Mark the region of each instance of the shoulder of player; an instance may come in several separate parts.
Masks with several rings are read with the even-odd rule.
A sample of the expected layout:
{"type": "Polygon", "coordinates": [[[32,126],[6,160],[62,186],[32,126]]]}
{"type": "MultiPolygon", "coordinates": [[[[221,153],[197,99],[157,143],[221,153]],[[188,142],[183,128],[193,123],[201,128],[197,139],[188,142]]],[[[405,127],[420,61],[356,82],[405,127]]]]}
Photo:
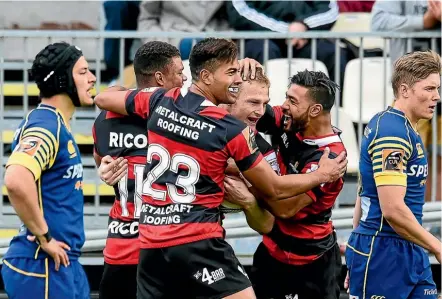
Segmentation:
{"type": "Polygon", "coordinates": [[[53,134],[57,134],[59,124],[62,120],[62,116],[56,111],[57,110],[36,108],[31,111],[26,117],[25,130],[32,127],[36,127],[48,130],[53,134]]]}
{"type": "Polygon", "coordinates": [[[274,151],[270,143],[268,143],[260,133],[256,133],[255,131],[255,140],[258,147],[260,151],[263,155],[265,155],[269,154],[274,151]]]}

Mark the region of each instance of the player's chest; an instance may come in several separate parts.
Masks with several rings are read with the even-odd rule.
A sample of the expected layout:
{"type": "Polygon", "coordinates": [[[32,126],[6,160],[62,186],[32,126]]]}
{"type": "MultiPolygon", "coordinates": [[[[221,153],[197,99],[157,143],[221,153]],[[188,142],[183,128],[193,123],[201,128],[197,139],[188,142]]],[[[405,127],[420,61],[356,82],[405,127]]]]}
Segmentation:
{"type": "Polygon", "coordinates": [[[73,136],[67,131],[60,133],[59,146],[58,152],[54,166],[57,172],[61,174],[63,180],[78,180],[83,178],[83,167],[82,163],[79,149],[75,141],[73,136]]]}

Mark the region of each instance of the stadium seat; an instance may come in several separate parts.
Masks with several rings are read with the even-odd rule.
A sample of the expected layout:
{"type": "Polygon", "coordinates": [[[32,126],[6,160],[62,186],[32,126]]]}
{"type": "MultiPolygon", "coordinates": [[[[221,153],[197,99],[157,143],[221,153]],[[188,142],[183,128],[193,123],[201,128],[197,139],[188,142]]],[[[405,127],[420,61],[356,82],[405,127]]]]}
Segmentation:
{"type": "Polygon", "coordinates": [[[265,72],[269,79],[271,84],[270,91],[270,104],[274,106],[275,105],[282,105],[285,99],[285,93],[286,93],[289,81],[289,77],[295,74],[296,72],[306,70],[304,69],[321,71],[328,75],[327,69],[323,62],[318,60],[314,61],[310,59],[306,59],[296,58],[291,59],[291,71],[289,67],[288,59],[273,59],[268,61],[265,72]]]}
{"type": "MultiPolygon", "coordinates": [[[[331,31],[338,32],[371,32],[371,13],[340,13],[338,18],[331,31]]],[[[363,48],[367,50],[379,49],[384,50],[384,42],[382,38],[364,38],[363,44],[363,48]]],[[[350,42],[355,46],[359,47],[361,43],[360,38],[356,37],[357,38],[347,38],[346,40],[350,42]]]]}
{"type": "MultiPolygon", "coordinates": [[[[374,58],[362,58],[362,113],[361,117],[363,123],[367,123],[376,113],[381,111],[391,104],[394,98],[392,88],[390,83],[391,77],[391,65],[389,60],[384,61],[382,57],[374,58]],[[386,89],[384,98],[384,85],[386,89]],[[387,72],[384,74],[385,66],[387,72]]],[[[352,122],[359,122],[360,92],[360,77],[361,59],[354,59],[347,64],[345,74],[343,92],[343,106],[344,110],[351,118],[352,122]]]]}
{"type": "Polygon", "coordinates": [[[187,81],[185,81],[183,87],[181,88],[181,92],[184,97],[186,95],[188,90],[192,83],[191,73],[189,64],[189,60],[183,60],[184,70],[183,72],[186,77],[187,77],[187,81]]]}
{"type": "Polygon", "coordinates": [[[341,138],[347,151],[348,166],[347,167],[347,173],[352,174],[357,174],[359,167],[359,145],[357,141],[357,134],[350,116],[341,108],[337,109],[335,106],[331,112],[332,122],[333,126],[337,127],[342,131],[341,138]]]}

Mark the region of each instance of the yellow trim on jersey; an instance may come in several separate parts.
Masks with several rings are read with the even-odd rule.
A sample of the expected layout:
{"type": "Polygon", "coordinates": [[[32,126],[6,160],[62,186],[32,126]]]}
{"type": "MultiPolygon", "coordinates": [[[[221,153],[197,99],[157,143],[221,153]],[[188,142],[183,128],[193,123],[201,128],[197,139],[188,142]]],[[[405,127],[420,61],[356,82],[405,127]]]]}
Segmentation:
{"type": "Polygon", "coordinates": [[[373,157],[373,153],[375,150],[377,154],[378,151],[380,151],[383,149],[403,149],[408,155],[409,158],[411,155],[412,149],[409,148],[401,144],[397,143],[384,143],[376,145],[367,152],[373,157]]]}
{"type": "Polygon", "coordinates": [[[368,274],[369,263],[372,255],[374,242],[375,240],[376,235],[377,237],[378,232],[376,232],[375,236],[372,237],[372,239],[370,247],[370,251],[368,255],[365,272],[364,278],[363,289],[363,299],[366,299],[366,289],[368,274]]]}
{"type": "MultiPolygon", "coordinates": [[[[73,134],[75,142],[78,144],[85,145],[92,145],[94,144],[93,137],[92,135],[88,135],[77,133],[73,134]]],[[[9,130],[4,130],[2,133],[2,139],[3,143],[7,144],[11,144],[13,142],[13,138],[15,133],[15,131],[9,130]]]]}
{"type": "Polygon", "coordinates": [[[42,165],[43,171],[46,167],[51,168],[55,161],[56,156],[58,152],[59,145],[58,138],[56,139],[54,135],[49,131],[43,128],[39,127],[33,127],[24,131],[21,138],[32,136],[38,137],[44,141],[41,144],[46,152],[48,156],[47,156],[39,151],[43,159],[44,164],[42,165]]]}
{"type": "Polygon", "coordinates": [[[38,257],[38,254],[41,247],[40,245],[39,245],[36,250],[35,254],[34,255],[34,256],[35,261],[38,257]]]}
{"type": "Polygon", "coordinates": [[[49,291],[48,293],[49,289],[49,271],[48,262],[48,258],[46,258],[45,261],[45,271],[46,275],[45,280],[45,299],[48,299],[49,291]]]}
{"type": "Polygon", "coordinates": [[[32,172],[34,176],[35,181],[36,181],[40,178],[42,170],[37,160],[25,153],[21,152],[13,152],[7,162],[6,167],[10,166],[11,165],[20,165],[26,168],[32,172]]]}
{"type": "Polygon", "coordinates": [[[3,260],[3,263],[12,270],[23,275],[28,276],[42,278],[46,278],[47,276],[47,271],[45,274],[41,274],[37,273],[29,272],[22,270],[10,264],[7,260],[3,260]]]}
{"type": "Polygon", "coordinates": [[[387,171],[383,172],[379,172],[374,174],[374,179],[377,187],[381,186],[390,185],[397,185],[406,187],[407,185],[407,175],[404,173],[395,172],[391,171],[387,171]]]}
{"type": "Polygon", "coordinates": [[[369,254],[361,252],[362,251],[359,251],[350,245],[348,244],[346,244],[346,246],[354,251],[354,252],[359,254],[363,256],[367,256],[368,258],[369,254]]]}

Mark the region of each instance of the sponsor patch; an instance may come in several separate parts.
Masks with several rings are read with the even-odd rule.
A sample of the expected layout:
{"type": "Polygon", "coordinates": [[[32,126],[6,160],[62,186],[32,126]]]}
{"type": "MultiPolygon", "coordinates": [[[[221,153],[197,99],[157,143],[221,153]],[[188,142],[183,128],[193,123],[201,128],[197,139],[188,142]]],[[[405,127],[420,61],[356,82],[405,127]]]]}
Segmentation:
{"type": "Polygon", "coordinates": [[[42,141],[40,138],[34,137],[27,137],[22,139],[16,147],[14,152],[22,152],[27,154],[31,156],[34,156],[37,152],[41,145],[42,141]]]}
{"type": "Polygon", "coordinates": [[[258,150],[258,147],[255,139],[255,135],[253,131],[252,131],[250,127],[246,127],[242,132],[243,135],[247,143],[249,150],[250,153],[252,154],[258,150]]]}
{"type": "Polygon", "coordinates": [[[398,149],[383,149],[382,152],[382,169],[383,171],[387,171],[402,172],[403,168],[404,150],[398,149]]]}

